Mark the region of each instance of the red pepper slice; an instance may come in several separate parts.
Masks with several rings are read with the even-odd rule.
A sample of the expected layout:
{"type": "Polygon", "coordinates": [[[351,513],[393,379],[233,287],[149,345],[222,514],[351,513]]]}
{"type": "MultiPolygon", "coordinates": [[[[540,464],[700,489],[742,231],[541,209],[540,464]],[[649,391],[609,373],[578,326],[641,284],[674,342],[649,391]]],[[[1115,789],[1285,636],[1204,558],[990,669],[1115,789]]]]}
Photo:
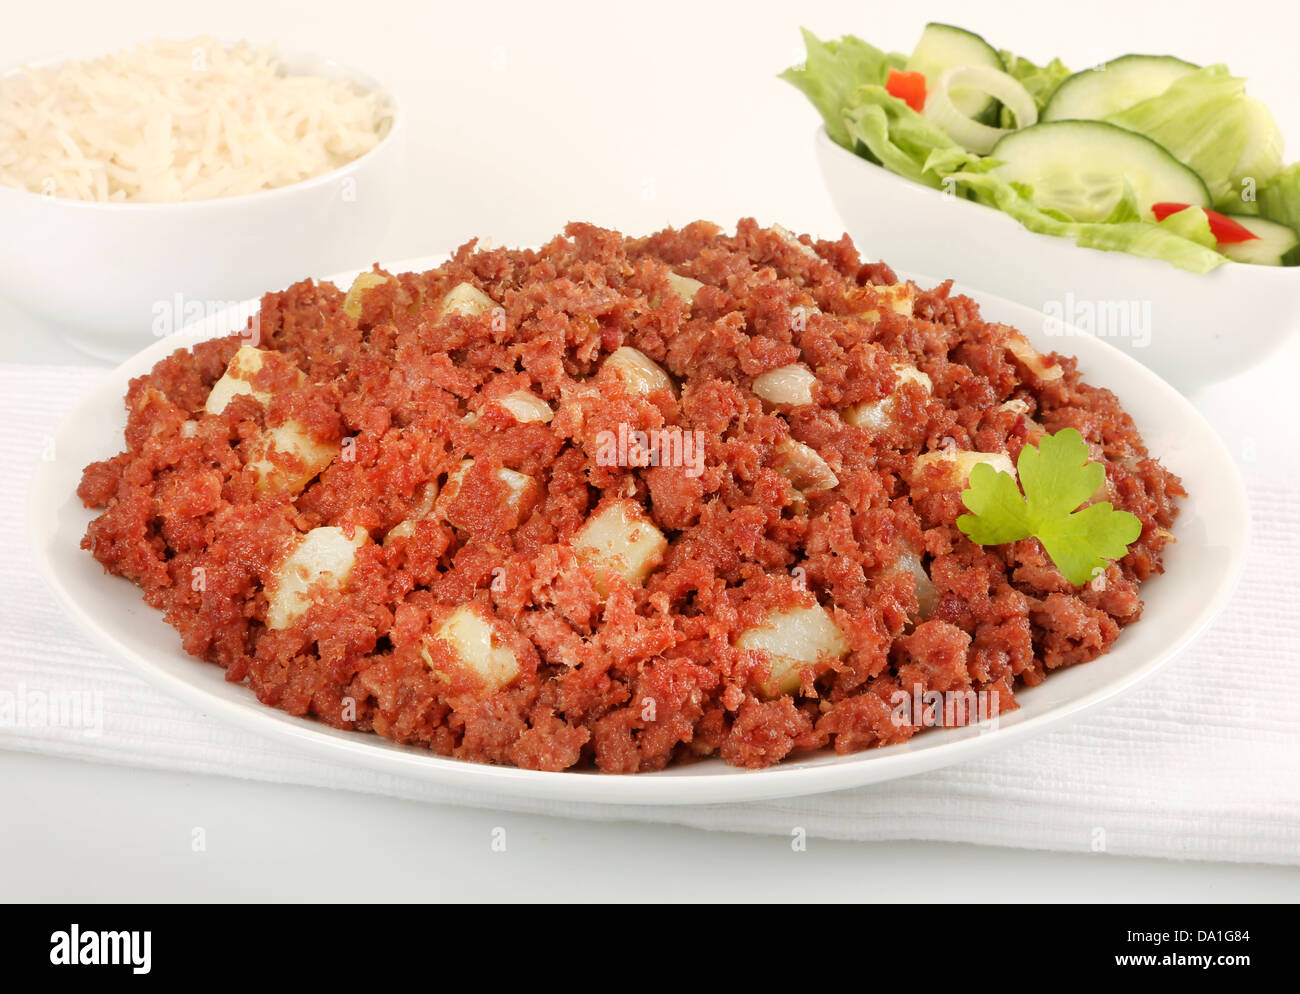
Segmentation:
{"type": "Polygon", "coordinates": [[[910,108],[919,113],[923,111],[927,93],[926,79],[923,73],[915,71],[900,71],[891,68],[885,86],[886,91],[895,97],[904,101],[910,108]]]}
{"type": "MultiPolygon", "coordinates": [[[[1211,232],[1219,243],[1230,244],[1254,240],[1259,237],[1241,224],[1216,211],[1205,209],[1211,232]]],[[[1191,205],[1168,202],[1152,204],[1152,211],[1158,222],[1171,215],[1189,209],[1191,205]]]]}

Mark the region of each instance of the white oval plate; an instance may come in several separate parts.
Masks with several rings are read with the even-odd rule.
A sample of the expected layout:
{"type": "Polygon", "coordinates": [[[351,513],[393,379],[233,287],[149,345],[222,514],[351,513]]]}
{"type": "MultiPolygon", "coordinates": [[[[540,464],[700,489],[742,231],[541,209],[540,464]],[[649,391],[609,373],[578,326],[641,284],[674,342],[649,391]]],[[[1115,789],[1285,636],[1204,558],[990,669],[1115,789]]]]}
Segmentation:
{"type": "MultiPolygon", "coordinates": [[[[821,751],[760,771],[740,771],[713,759],[649,774],[618,776],[587,772],[550,773],[484,765],[439,757],[423,749],[394,744],[376,735],[341,731],[261,705],[246,687],[225,682],[223,669],[184,654],[177,634],[127,580],[109,576],[78,544],[92,516],[75,495],[83,466],[121,451],[125,419],[123,399],[129,382],[178,347],[241,327],[257,302],[244,303],[237,314],[219,313],[182,335],[163,338],[117,368],[78,405],[55,436],[57,459],[39,464],[31,493],[30,520],[39,565],[71,616],[110,654],[159,688],[206,713],[316,757],[488,793],[585,802],[636,804],[714,803],[825,792],[910,775],[983,755],[1075,718],[1142,680],[1181,651],[1206,627],[1229,598],[1243,563],[1248,534],[1248,504],[1237,472],[1223,444],[1186,399],[1135,360],[1094,337],[1047,337],[1043,313],[968,289],[988,318],[1017,326],[1040,348],[1077,354],[1084,377],[1115,392],[1134,419],[1151,451],[1183,479],[1189,492],[1174,530],[1178,542],[1165,550],[1166,573],[1142,585],[1145,611],[1140,622],[1125,630],[1109,654],[1090,663],[1053,673],[1042,685],[1017,692],[1020,709],[999,719],[994,728],[931,729],[904,744],[843,756],[821,751]]],[[[392,272],[428,270],[446,259],[446,255],[410,260],[385,267],[392,272]]],[[[347,287],[355,272],[333,279],[347,287]]],[[[922,287],[938,282],[918,277],[922,287]]]]}

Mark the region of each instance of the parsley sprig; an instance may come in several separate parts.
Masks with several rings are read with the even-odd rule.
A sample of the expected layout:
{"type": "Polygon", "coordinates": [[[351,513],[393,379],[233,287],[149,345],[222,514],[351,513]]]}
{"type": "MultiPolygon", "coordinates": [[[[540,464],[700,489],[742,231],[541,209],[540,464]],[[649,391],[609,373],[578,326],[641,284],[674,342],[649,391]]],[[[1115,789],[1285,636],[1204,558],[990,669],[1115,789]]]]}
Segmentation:
{"type": "Polygon", "coordinates": [[[1043,437],[1038,446],[1025,445],[1017,463],[1020,486],[1011,475],[979,462],[970,472],[968,488],[960,496],[970,513],[957,518],[957,528],[979,545],[1000,545],[1033,536],[1039,539],[1050,557],[1069,582],[1080,587],[1104,570],[1108,561],[1121,558],[1141,533],[1141,522],[1131,513],[1116,509],[1106,501],[1075,510],[1098,490],[1106,476],[1102,464],[1089,461],[1089,449],[1076,429],[1067,429],[1043,437]]]}

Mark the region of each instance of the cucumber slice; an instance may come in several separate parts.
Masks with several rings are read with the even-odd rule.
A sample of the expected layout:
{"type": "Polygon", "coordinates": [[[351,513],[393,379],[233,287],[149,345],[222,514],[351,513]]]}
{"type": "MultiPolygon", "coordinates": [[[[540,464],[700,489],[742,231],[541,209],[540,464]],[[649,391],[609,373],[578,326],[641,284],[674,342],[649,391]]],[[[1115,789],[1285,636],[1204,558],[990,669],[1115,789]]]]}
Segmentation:
{"type": "Polygon", "coordinates": [[[1076,73],[1061,83],[1045,107],[1042,117],[1044,121],[1069,120],[1099,120],[1164,92],[1174,81],[1199,68],[1193,64],[1171,56],[1125,55],[1097,67],[1076,73]]]}
{"type": "Polygon", "coordinates": [[[1290,227],[1253,215],[1229,214],[1228,216],[1259,237],[1249,241],[1219,245],[1218,250],[1230,259],[1237,262],[1264,265],[1295,265],[1296,248],[1300,246],[1300,236],[1290,227]]]}
{"type": "Polygon", "coordinates": [[[1124,196],[1125,182],[1133,189],[1141,216],[1151,219],[1150,205],[1164,201],[1210,207],[1210,196],[1202,179],[1156,142],[1105,121],[1070,121],[1043,122],[1008,134],[999,140],[989,155],[1002,163],[994,171],[1004,179],[1033,187],[1035,205],[1060,212],[1081,223],[1106,221],[1124,196]]]}
{"type": "MultiPolygon", "coordinates": [[[[932,86],[941,72],[955,66],[988,66],[1005,72],[1005,66],[997,51],[978,35],[954,26],[937,23],[928,23],[906,65],[907,71],[918,71],[925,75],[928,86],[932,86]]],[[[982,92],[959,90],[951,92],[954,105],[966,116],[987,124],[997,123],[993,120],[998,108],[997,101],[982,92]]]]}

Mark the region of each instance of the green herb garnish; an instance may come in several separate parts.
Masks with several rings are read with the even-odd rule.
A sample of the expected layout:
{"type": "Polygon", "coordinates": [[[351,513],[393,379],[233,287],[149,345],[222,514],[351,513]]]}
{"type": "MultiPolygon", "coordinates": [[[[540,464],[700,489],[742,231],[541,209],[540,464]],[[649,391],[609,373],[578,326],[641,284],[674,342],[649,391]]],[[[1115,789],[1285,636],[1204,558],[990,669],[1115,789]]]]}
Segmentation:
{"type": "Polygon", "coordinates": [[[1089,449],[1076,429],[1067,429],[1043,437],[1038,446],[1025,445],[1017,463],[1020,485],[1009,475],[981,462],[972,468],[968,487],[961,494],[963,505],[973,513],[958,517],[956,527],[979,545],[1000,545],[1032,536],[1038,538],[1066,579],[1077,587],[1087,583],[1105,569],[1107,561],[1121,558],[1143,530],[1140,522],[1132,513],[1115,509],[1106,501],[1077,510],[1104,482],[1105,470],[1099,462],[1089,462],[1089,449]]]}

